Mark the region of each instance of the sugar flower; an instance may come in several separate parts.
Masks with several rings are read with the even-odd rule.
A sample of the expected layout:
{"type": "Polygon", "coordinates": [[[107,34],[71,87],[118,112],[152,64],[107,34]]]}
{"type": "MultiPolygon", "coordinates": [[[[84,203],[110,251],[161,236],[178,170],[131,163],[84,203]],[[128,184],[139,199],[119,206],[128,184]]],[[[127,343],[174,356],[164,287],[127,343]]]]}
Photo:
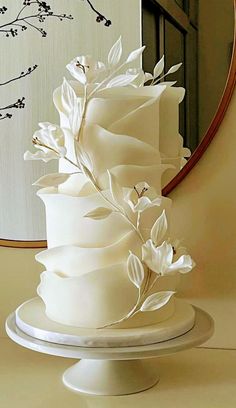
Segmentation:
{"type": "Polygon", "coordinates": [[[183,255],[175,262],[173,262],[173,257],[174,253],[172,245],[164,241],[161,246],[155,247],[151,239],[149,239],[142,247],[142,259],[149,268],[154,272],[155,272],[161,276],[172,275],[178,272],[183,274],[191,271],[195,265],[194,261],[193,261],[189,255],[183,255]]]}
{"type": "Polygon", "coordinates": [[[161,204],[161,197],[157,196],[157,194],[154,188],[149,186],[146,182],[140,182],[131,190],[129,192],[125,198],[125,200],[129,205],[133,212],[141,212],[147,209],[148,208],[155,206],[160,206],[161,204]]]}
{"type": "Polygon", "coordinates": [[[39,151],[33,154],[28,151],[25,153],[24,158],[26,160],[42,160],[46,162],[52,159],[57,159],[60,157],[65,157],[66,153],[66,149],[64,145],[64,135],[63,130],[58,126],[47,122],[43,123],[39,123],[40,129],[34,133],[32,141],[36,148],[40,150],[40,153],[39,151]]]}
{"type": "Polygon", "coordinates": [[[92,83],[96,80],[99,74],[105,70],[105,65],[101,61],[97,61],[93,59],[91,55],[87,55],[85,56],[79,56],[71,61],[67,66],[67,68],[73,77],[81,83],[83,84],[92,83]]]}

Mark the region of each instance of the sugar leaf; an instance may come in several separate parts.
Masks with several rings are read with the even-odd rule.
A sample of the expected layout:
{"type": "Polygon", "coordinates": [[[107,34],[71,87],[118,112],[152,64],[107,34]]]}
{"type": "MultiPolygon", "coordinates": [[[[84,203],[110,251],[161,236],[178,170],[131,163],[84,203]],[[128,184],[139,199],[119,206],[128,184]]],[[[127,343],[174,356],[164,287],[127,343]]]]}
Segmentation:
{"type": "Polygon", "coordinates": [[[178,63],[180,64],[177,64],[171,67],[168,71],[166,75],[174,73],[177,71],[178,71],[178,70],[182,65],[182,63],[178,63]]]}
{"type": "Polygon", "coordinates": [[[132,282],[137,288],[140,288],[144,279],[144,269],[142,264],[138,257],[131,252],[128,258],[127,263],[128,274],[129,278],[132,282]]]}
{"type": "Polygon", "coordinates": [[[119,38],[116,42],[111,48],[108,54],[108,64],[112,66],[114,66],[118,64],[121,58],[122,54],[122,44],[121,37],[119,37],[119,38]]]}
{"type": "Polygon", "coordinates": [[[142,54],[145,48],[145,46],[143,46],[131,52],[128,57],[126,62],[128,63],[133,61],[140,57],[142,54]]]}
{"type": "Polygon", "coordinates": [[[170,299],[173,295],[176,292],[172,291],[162,291],[153,294],[146,298],[142,305],[140,309],[143,312],[150,311],[154,311],[159,309],[168,303],[170,299]]]}
{"type": "Polygon", "coordinates": [[[68,113],[76,106],[77,102],[77,97],[74,90],[67,80],[64,78],[62,86],[62,104],[65,109],[68,113]]]}
{"type": "Polygon", "coordinates": [[[80,106],[78,102],[71,110],[69,116],[69,121],[71,130],[74,136],[77,136],[80,129],[81,123],[81,117],[80,106]]]}
{"type": "Polygon", "coordinates": [[[109,185],[112,197],[114,201],[114,202],[123,207],[123,192],[122,188],[118,182],[115,176],[108,170],[107,169],[109,180],[109,185]]]}
{"type": "Polygon", "coordinates": [[[89,218],[96,220],[99,220],[107,218],[112,212],[112,210],[108,208],[103,207],[99,207],[94,210],[90,212],[85,215],[84,216],[84,217],[89,218]]]}
{"type": "Polygon", "coordinates": [[[32,184],[34,185],[44,187],[54,186],[55,187],[63,183],[68,180],[68,179],[71,175],[72,174],[64,173],[53,173],[41,177],[36,181],[32,184]]]}
{"type": "Polygon", "coordinates": [[[126,74],[122,74],[117,76],[112,79],[111,80],[106,86],[107,88],[118,87],[126,86],[132,83],[138,76],[136,73],[136,75],[126,74]]]}
{"type": "Polygon", "coordinates": [[[156,221],[153,226],[151,230],[151,239],[154,244],[157,245],[162,241],[167,231],[168,226],[166,214],[164,209],[162,213],[160,216],[156,221]]]}
{"type": "Polygon", "coordinates": [[[162,73],[164,69],[164,54],[163,56],[157,64],[155,65],[153,73],[154,79],[160,76],[162,73]]]}

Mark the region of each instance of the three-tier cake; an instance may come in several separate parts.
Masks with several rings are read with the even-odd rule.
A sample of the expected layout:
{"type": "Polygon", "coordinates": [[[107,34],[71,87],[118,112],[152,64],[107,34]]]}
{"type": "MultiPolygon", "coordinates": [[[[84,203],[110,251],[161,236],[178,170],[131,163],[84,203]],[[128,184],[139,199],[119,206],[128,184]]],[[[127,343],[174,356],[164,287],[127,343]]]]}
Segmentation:
{"type": "MultiPolygon", "coordinates": [[[[51,320],[65,325],[92,329],[142,327],[169,320],[176,312],[175,294],[180,275],[190,271],[195,264],[184,248],[169,239],[169,222],[172,200],[161,195],[162,188],[180,169],[189,151],[183,148],[183,140],[179,133],[179,104],[184,96],[184,89],[163,81],[164,57],[157,63],[152,74],[145,73],[140,69],[131,67],[139,61],[144,47],[131,52],[127,59],[122,62],[122,44],[120,38],[109,51],[106,65],[88,56],[78,56],[67,67],[73,77],[73,81],[64,80],[62,86],[54,92],[54,103],[60,115],[60,126],[49,123],[40,123],[40,130],[35,133],[33,139],[37,153],[25,152],[25,159],[41,159],[45,161],[60,159],[58,173],[46,175],[35,183],[42,187],[37,194],[45,203],[48,249],[39,253],[35,258],[45,267],[37,293],[44,301],[46,314],[51,320]]],[[[191,306],[181,303],[180,323],[186,316],[184,310],[191,306]]],[[[194,325],[194,311],[191,318],[184,330],[188,330],[194,325]]],[[[169,69],[169,73],[176,72],[181,63],[169,69]]]]}

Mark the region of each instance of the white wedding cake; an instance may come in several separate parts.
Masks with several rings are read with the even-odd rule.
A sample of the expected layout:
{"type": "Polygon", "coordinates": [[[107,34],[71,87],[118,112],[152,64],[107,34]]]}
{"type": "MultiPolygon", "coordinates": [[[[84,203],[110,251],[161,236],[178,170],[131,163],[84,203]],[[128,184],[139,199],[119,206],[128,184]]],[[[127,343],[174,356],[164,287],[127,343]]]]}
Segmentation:
{"type": "MultiPolygon", "coordinates": [[[[132,68],[135,62],[140,60],[144,47],[131,52],[127,59],[122,62],[122,44],[120,38],[109,51],[106,64],[95,60],[90,56],[80,56],[71,62],[67,67],[73,77],[73,81],[64,80],[62,86],[54,92],[54,103],[60,115],[60,126],[49,123],[40,123],[40,129],[34,134],[33,143],[37,149],[36,153],[25,152],[25,159],[39,159],[46,162],[52,159],[59,159],[59,173],[46,175],[34,183],[42,187],[37,194],[45,203],[48,249],[39,253],[35,258],[45,267],[37,293],[42,298],[46,308],[46,314],[52,321],[71,326],[96,329],[107,328],[131,328],[151,325],[168,320],[175,314],[176,306],[175,294],[180,275],[189,272],[194,266],[192,259],[178,242],[171,242],[168,235],[171,200],[161,195],[163,185],[179,171],[189,151],[183,148],[183,140],[179,133],[179,104],[184,96],[184,88],[174,87],[174,83],[163,82],[164,57],[156,64],[153,74],[145,73],[140,69],[132,68]]],[[[176,72],[181,63],[169,69],[168,73],[176,72]]]]}

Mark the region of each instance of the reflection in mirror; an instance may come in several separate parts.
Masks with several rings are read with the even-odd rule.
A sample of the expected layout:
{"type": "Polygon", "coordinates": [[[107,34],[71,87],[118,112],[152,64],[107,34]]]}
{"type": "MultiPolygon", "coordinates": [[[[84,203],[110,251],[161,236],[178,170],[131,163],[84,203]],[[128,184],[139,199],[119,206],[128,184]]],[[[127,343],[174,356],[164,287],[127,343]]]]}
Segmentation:
{"type": "Polygon", "coordinates": [[[184,144],[193,153],[208,129],[215,114],[224,90],[231,60],[234,26],[234,7],[233,0],[171,0],[167,2],[163,0],[143,0],[142,5],[143,37],[143,42],[147,47],[144,54],[143,65],[145,71],[151,72],[157,60],[165,54],[165,72],[171,66],[183,61],[183,67],[167,79],[177,81],[176,86],[183,86],[186,90],[186,97],[180,105],[179,126],[180,132],[184,139],[184,144]]]}

